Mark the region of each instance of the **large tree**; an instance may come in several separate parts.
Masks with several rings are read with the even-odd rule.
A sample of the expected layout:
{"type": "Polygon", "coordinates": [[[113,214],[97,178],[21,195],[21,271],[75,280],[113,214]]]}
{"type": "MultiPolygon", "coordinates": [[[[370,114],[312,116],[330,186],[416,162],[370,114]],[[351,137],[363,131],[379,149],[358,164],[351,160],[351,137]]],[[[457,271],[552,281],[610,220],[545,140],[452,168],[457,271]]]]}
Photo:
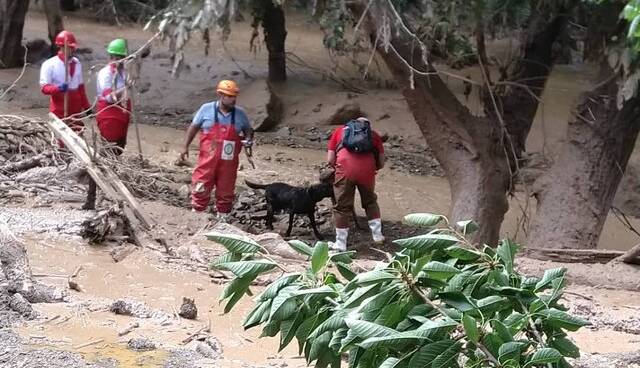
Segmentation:
{"type": "Polygon", "coordinates": [[[29,0],[0,0],[0,68],[10,68],[22,65],[24,57],[24,50],[22,47],[22,37],[25,18],[29,5],[29,0]]]}

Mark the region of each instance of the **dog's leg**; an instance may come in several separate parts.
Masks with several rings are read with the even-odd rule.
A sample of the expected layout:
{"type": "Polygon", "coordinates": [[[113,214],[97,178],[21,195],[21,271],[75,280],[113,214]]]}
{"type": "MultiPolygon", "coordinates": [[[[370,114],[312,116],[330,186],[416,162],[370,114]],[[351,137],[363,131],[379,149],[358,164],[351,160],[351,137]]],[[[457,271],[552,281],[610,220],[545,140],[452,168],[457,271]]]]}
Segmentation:
{"type": "Polygon", "coordinates": [[[286,237],[290,237],[293,225],[294,215],[293,211],[292,210],[289,214],[289,222],[287,230],[285,234],[286,237]]]}
{"type": "Polygon", "coordinates": [[[267,215],[265,221],[267,230],[273,230],[273,224],[274,212],[273,207],[269,204],[267,204],[267,215]]]}
{"type": "Polygon", "coordinates": [[[308,215],[314,234],[317,239],[321,241],[325,239],[324,238],[320,233],[317,227],[317,225],[315,219],[315,212],[309,212],[308,215]]]}

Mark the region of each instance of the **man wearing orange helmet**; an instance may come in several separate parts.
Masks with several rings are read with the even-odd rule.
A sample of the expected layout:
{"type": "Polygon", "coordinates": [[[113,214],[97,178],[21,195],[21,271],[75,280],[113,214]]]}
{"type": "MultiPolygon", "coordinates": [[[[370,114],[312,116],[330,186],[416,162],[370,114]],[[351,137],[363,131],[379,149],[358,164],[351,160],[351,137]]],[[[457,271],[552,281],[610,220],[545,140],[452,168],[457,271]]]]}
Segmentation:
{"type": "MultiPolygon", "coordinates": [[[[50,96],[50,111],[60,118],[64,119],[68,117],[82,112],[89,109],[90,105],[85,90],[83,79],[81,62],[72,54],[76,51],[77,43],[75,37],[72,32],[62,31],[55,37],[55,43],[59,50],[57,55],[45,61],[41,67],[39,81],[42,93],[50,96]],[[66,112],[65,109],[65,97],[67,100],[66,112]]],[[[82,121],[78,120],[73,120],[69,121],[65,121],[70,127],[76,131],[81,131],[83,127],[82,121]]]]}
{"type": "Polygon", "coordinates": [[[243,146],[252,147],[253,130],[246,114],[242,108],[236,106],[236,100],[239,90],[235,82],[230,80],[221,80],[217,86],[216,92],[219,100],[203,104],[195,115],[188,130],[181,159],[185,160],[188,156],[189,146],[196,134],[200,131],[200,141],[198,163],[192,174],[192,211],[202,212],[207,209],[213,188],[215,187],[216,206],[219,221],[225,221],[232,208],[240,152],[243,146]]]}

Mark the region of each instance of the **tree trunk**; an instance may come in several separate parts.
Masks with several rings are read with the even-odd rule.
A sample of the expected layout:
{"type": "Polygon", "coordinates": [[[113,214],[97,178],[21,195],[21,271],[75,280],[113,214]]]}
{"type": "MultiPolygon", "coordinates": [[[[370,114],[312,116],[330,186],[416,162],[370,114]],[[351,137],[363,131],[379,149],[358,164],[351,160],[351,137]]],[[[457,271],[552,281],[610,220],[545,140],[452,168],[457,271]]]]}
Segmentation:
{"type": "MultiPolygon", "coordinates": [[[[425,60],[413,36],[400,26],[388,4],[378,5],[374,1],[365,17],[365,28],[373,44],[375,43],[377,32],[385,28],[383,24],[385,19],[391,19],[385,25],[390,27],[389,33],[390,43],[388,48],[380,43],[376,45],[378,52],[401,87],[402,91],[416,122],[437,159],[445,171],[451,187],[452,198],[451,221],[474,220],[481,226],[474,236],[474,241],[493,245],[497,244],[501,224],[508,207],[506,196],[509,182],[509,171],[502,141],[502,131],[499,125],[490,119],[474,117],[457,99],[438,75],[432,65],[425,60]],[[410,61],[413,68],[430,74],[413,73],[404,61],[410,61]]],[[[356,19],[360,18],[366,6],[367,1],[350,4],[356,19]]]]}
{"type": "Polygon", "coordinates": [[[284,10],[281,5],[276,5],[272,0],[264,1],[264,13],[262,23],[265,41],[268,51],[268,79],[272,82],[282,82],[286,80],[286,65],[285,42],[287,34],[285,23],[285,17],[284,10]]]}
{"type": "Polygon", "coordinates": [[[0,0],[0,68],[11,68],[23,65],[24,49],[21,47],[22,43],[23,30],[25,17],[29,6],[29,0],[0,0]]]}
{"type": "Polygon", "coordinates": [[[55,38],[57,34],[64,30],[64,25],[62,20],[60,8],[60,4],[59,0],[43,0],[44,11],[46,15],[48,24],[48,33],[51,45],[51,53],[54,54],[57,52],[57,48],[55,45],[55,38]]]}
{"type": "MultiPolygon", "coordinates": [[[[568,23],[570,10],[574,7],[575,2],[567,2],[565,6],[558,9],[537,9],[527,25],[527,32],[522,47],[521,56],[510,74],[506,69],[501,69],[500,81],[506,83],[494,89],[498,99],[498,108],[501,113],[512,144],[508,150],[513,170],[515,167],[513,159],[519,159],[525,150],[525,142],[538,109],[539,99],[544,90],[546,82],[552,70],[554,62],[552,47],[554,43],[562,33],[568,23]]],[[[490,95],[485,92],[483,98],[486,114],[497,120],[496,111],[490,95]]]]}
{"type": "Polygon", "coordinates": [[[601,67],[600,80],[604,80],[595,88],[584,95],[574,112],[568,127],[566,143],[556,161],[549,171],[534,184],[534,195],[538,202],[537,211],[529,237],[529,245],[538,248],[596,248],[598,240],[608,214],[619,183],[623,175],[640,129],[640,97],[634,97],[624,103],[620,110],[616,104],[619,85],[625,81],[612,70],[605,61],[601,67]]]}

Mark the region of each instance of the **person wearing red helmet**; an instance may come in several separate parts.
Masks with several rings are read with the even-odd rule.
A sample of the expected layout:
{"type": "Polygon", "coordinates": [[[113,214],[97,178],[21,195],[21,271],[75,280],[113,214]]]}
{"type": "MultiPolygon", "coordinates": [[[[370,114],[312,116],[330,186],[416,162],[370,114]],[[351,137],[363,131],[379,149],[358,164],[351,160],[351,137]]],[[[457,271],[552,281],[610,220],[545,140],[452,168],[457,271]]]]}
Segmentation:
{"type": "Polygon", "coordinates": [[[239,155],[243,145],[247,147],[252,147],[253,130],[246,114],[242,108],[236,106],[236,99],[239,92],[239,88],[234,81],[222,80],[217,85],[218,100],[202,105],[195,115],[187,132],[184,148],[180,159],[185,160],[188,156],[189,146],[196,134],[200,131],[200,141],[198,163],[192,174],[192,210],[196,212],[202,212],[207,209],[213,188],[215,187],[216,207],[218,215],[218,220],[224,222],[231,211],[234,198],[235,184],[239,162],[239,155]]]}
{"type": "MultiPolygon", "coordinates": [[[[46,60],[41,67],[39,81],[42,93],[50,96],[50,111],[62,119],[78,114],[90,108],[90,105],[85,90],[82,72],[82,67],[80,62],[73,54],[77,47],[76,37],[70,31],[62,31],[55,37],[55,43],[59,50],[57,55],[46,60]],[[67,96],[67,111],[65,111],[65,93],[67,96]]],[[[84,124],[79,120],[70,120],[68,119],[64,121],[73,129],[78,132],[82,130],[84,124]]]]}

